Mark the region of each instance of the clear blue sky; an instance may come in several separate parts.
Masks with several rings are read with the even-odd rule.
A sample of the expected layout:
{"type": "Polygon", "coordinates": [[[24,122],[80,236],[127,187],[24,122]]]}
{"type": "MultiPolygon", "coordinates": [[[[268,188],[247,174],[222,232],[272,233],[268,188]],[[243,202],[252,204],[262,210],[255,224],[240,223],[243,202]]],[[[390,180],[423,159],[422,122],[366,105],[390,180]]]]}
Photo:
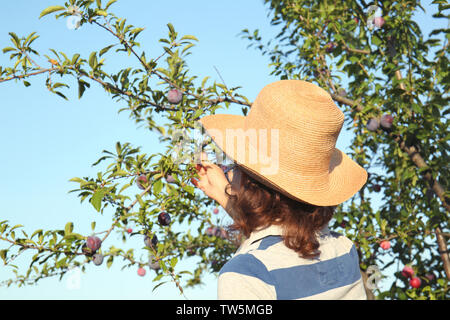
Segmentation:
{"type": "MultiPolygon", "coordinates": [[[[2,148],[0,163],[2,170],[0,177],[1,220],[9,219],[11,224],[23,224],[28,233],[38,229],[63,229],[66,222],[74,221],[75,232],[88,234],[92,220],[97,222],[97,230],[106,230],[111,220],[110,215],[100,216],[88,202],[81,204],[75,194],[67,194],[78,185],[67,181],[73,177],[95,176],[99,168],[90,166],[101,156],[101,150],[113,150],[116,141],[142,147],[142,151],[150,154],[162,151],[156,135],[143,128],[138,128],[126,113],[116,113],[123,105],[113,102],[101,88],[93,84],[81,100],[77,100],[77,86],[65,91],[70,100],[66,101],[46,90],[44,76],[30,79],[32,86],[26,89],[21,83],[8,82],[0,84],[0,136],[2,148]]],[[[255,50],[246,48],[249,43],[236,35],[244,28],[251,30],[258,28],[266,40],[276,35],[278,29],[270,26],[267,7],[262,0],[228,1],[165,1],[121,0],[112,7],[112,11],[134,25],[146,27],[139,39],[148,56],[157,57],[163,50],[157,40],[167,35],[166,23],[171,22],[179,33],[194,35],[200,40],[187,60],[192,73],[200,78],[207,76],[221,82],[214,68],[216,66],[228,86],[242,86],[241,92],[252,101],[263,86],[278,79],[269,75],[268,59],[255,50]]],[[[121,270],[120,258],[111,269],[89,265],[86,273],[81,275],[80,289],[69,289],[65,278],[60,282],[56,278],[43,280],[35,286],[0,288],[0,299],[183,299],[173,283],[167,283],[152,293],[154,275],[148,272],[144,278],[138,277],[135,268],[121,270]]],[[[46,7],[65,2],[56,0],[15,0],[1,3],[1,10],[4,14],[0,22],[0,48],[10,45],[8,32],[13,31],[21,37],[35,31],[41,36],[35,43],[35,48],[44,55],[49,47],[64,52],[70,56],[77,52],[86,58],[91,51],[97,51],[114,41],[109,35],[93,26],[85,25],[79,30],[68,30],[65,20],[56,20],[53,15],[38,20],[39,13],[46,7]]],[[[188,299],[216,299],[216,276],[209,275],[204,278],[205,286],[185,290],[188,299]]],[[[134,62],[125,55],[121,60],[107,60],[108,68],[115,70],[134,62]]],[[[336,147],[346,150],[350,142],[350,134],[343,129],[336,147]]],[[[24,254],[17,262],[23,274],[30,260],[31,254],[24,254]]],[[[1,265],[0,270],[0,281],[10,278],[13,274],[1,265]]],[[[0,54],[0,66],[9,65],[8,55],[0,54]]],[[[126,247],[142,247],[141,241],[127,243],[126,247]]],[[[240,106],[231,106],[227,113],[239,113],[240,106]]],[[[121,246],[120,236],[112,237],[121,246]]],[[[193,269],[189,262],[181,266],[193,269]]],[[[37,61],[46,65],[46,58],[37,61]]],[[[421,26],[428,25],[421,20],[421,26]]]]}

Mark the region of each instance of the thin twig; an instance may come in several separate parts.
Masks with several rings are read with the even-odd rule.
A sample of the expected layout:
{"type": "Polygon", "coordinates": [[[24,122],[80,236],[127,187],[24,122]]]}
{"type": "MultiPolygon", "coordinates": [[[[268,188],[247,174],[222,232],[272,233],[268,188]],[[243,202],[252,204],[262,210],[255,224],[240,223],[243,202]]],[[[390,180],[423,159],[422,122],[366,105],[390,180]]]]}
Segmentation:
{"type": "Polygon", "coordinates": [[[13,80],[16,79],[21,79],[36,75],[38,75],[43,73],[55,71],[59,70],[59,68],[47,68],[49,69],[44,69],[36,72],[24,74],[22,75],[13,76],[8,78],[0,79],[0,83],[13,80]]]}

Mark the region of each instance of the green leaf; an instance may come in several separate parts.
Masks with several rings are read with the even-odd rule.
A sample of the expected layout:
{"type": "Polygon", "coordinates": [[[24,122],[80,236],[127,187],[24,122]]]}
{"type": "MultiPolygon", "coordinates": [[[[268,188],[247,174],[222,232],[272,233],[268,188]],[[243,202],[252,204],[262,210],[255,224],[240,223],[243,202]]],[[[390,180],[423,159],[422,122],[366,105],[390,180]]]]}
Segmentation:
{"type": "Polygon", "coordinates": [[[168,23],[167,26],[169,29],[170,33],[174,33],[175,31],[173,25],[170,23],[168,23]]]}
{"type": "Polygon", "coordinates": [[[37,35],[34,35],[37,33],[35,32],[34,32],[30,34],[25,41],[28,45],[28,46],[35,40],[41,36],[37,35]]]}
{"type": "Polygon", "coordinates": [[[161,279],[161,278],[165,275],[161,273],[159,274],[151,281],[155,282],[161,279]]]}
{"type": "Polygon", "coordinates": [[[120,189],[119,194],[120,194],[126,189],[130,187],[132,185],[130,184],[126,184],[120,189]]]}
{"type": "Polygon", "coordinates": [[[156,285],[152,290],[152,293],[154,291],[160,286],[168,282],[166,281],[164,282],[162,282],[156,285]]]}
{"type": "Polygon", "coordinates": [[[111,257],[110,255],[107,261],[107,268],[110,268],[113,262],[114,258],[115,257],[111,255],[111,257]]]}
{"type": "Polygon", "coordinates": [[[50,14],[51,13],[63,10],[67,9],[66,8],[62,6],[50,6],[42,11],[39,17],[39,19],[46,15],[50,14]]]}
{"type": "Polygon", "coordinates": [[[81,184],[81,183],[85,183],[86,181],[80,178],[76,177],[73,178],[68,181],[77,182],[81,184]]]}
{"type": "Polygon", "coordinates": [[[101,190],[97,190],[94,194],[91,199],[91,203],[95,209],[99,212],[100,212],[102,200],[106,193],[106,190],[102,189],[101,190]]]}
{"type": "Polygon", "coordinates": [[[93,232],[95,229],[96,223],[94,220],[91,224],[91,228],[93,232]]]}
{"type": "Polygon", "coordinates": [[[17,35],[13,32],[9,32],[9,36],[10,35],[12,39],[11,38],[12,42],[17,46],[15,47],[19,47],[20,43],[20,41],[17,35]]]}
{"type": "Polygon", "coordinates": [[[127,176],[129,173],[127,171],[121,170],[119,170],[110,175],[110,177],[125,176],[127,176]]]}
{"type": "Polygon", "coordinates": [[[203,88],[205,84],[210,77],[209,76],[205,77],[202,81],[201,86],[203,88]]]}
{"type": "Polygon", "coordinates": [[[99,57],[100,57],[108,51],[114,46],[116,45],[110,45],[102,49],[99,53],[99,57]]]}
{"type": "Polygon", "coordinates": [[[388,221],[384,219],[382,221],[381,219],[381,223],[380,227],[384,236],[386,228],[386,227],[388,223],[388,221]]]}
{"type": "Polygon", "coordinates": [[[145,204],[142,198],[139,194],[136,194],[136,198],[137,198],[139,203],[141,207],[145,207],[145,204]]]}
{"type": "Polygon", "coordinates": [[[86,88],[85,83],[84,81],[79,80],[78,83],[78,98],[81,99],[81,97],[82,97],[84,93],[86,88]]]}
{"type": "Polygon", "coordinates": [[[96,14],[103,16],[107,17],[105,16],[107,16],[107,12],[104,10],[98,10],[97,9],[96,14]]]}
{"type": "Polygon", "coordinates": [[[97,61],[96,52],[92,52],[90,55],[89,60],[89,64],[93,69],[97,65],[97,61]]]}
{"type": "Polygon", "coordinates": [[[65,235],[64,238],[66,240],[72,241],[77,240],[84,240],[85,238],[85,236],[75,233],[72,233],[65,235]]]}
{"type": "Polygon", "coordinates": [[[68,101],[68,99],[65,95],[58,91],[54,91],[54,93],[66,100],[68,101]]]}
{"type": "Polygon", "coordinates": [[[176,265],[178,261],[177,257],[173,257],[170,262],[171,267],[174,268],[176,265]]]}
{"type": "Polygon", "coordinates": [[[196,119],[201,116],[204,112],[205,111],[201,109],[197,109],[192,118],[195,119],[196,119]]]}
{"type": "Polygon", "coordinates": [[[10,51],[14,51],[17,49],[12,47],[11,47],[7,47],[2,50],[4,54],[5,53],[6,53],[10,51]]]}
{"type": "Polygon", "coordinates": [[[118,1],[116,0],[110,0],[107,4],[105,8],[106,11],[110,6],[116,2],[118,1]]]}
{"type": "Polygon", "coordinates": [[[21,224],[17,225],[16,225],[9,230],[11,231],[15,230],[14,229],[23,227],[23,225],[19,225],[21,224]]]}
{"type": "Polygon", "coordinates": [[[418,114],[422,114],[423,112],[423,110],[419,104],[413,103],[412,102],[411,106],[414,112],[416,112],[418,114]]]}
{"type": "Polygon", "coordinates": [[[183,189],[192,195],[195,195],[195,190],[193,186],[184,186],[183,189]]]}
{"type": "Polygon", "coordinates": [[[75,64],[80,56],[80,54],[75,54],[72,59],[72,62],[70,63],[75,64]]]}
{"type": "Polygon", "coordinates": [[[188,50],[196,44],[191,43],[189,44],[182,50],[181,54],[183,54],[188,50]]]}
{"type": "Polygon", "coordinates": [[[192,40],[199,41],[195,36],[191,35],[187,35],[183,36],[180,40],[192,40]]]}
{"type": "Polygon", "coordinates": [[[68,222],[65,226],[65,231],[64,229],[65,235],[70,234],[72,233],[73,229],[73,222],[68,222]]]}
{"type": "Polygon", "coordinates": [[[61,87],[65,87],[70,88],[67,84],[61,83],[56,83],[53,85],[53,89],[61,87]]]}
{"type": "Polygon", "coordinates": [[[37,234],[41,233],[44,231],[41,229],[37,229],[39,230],[34,231],[30,238],[31,239],[37,234]]]}
{"type": "Polygon", "coordinates": [[[146,29],[144,28],[136,28],[131,31],[129,32],[132,34],[138,34],[144,30],[146,29]]]}
{"type": "Polygon", "coordinates": [[[0,256],[3,260],[6,265],[6,259],[8,250],[4,249],[6,250],[1,250],[0,252],[0,256]]]}

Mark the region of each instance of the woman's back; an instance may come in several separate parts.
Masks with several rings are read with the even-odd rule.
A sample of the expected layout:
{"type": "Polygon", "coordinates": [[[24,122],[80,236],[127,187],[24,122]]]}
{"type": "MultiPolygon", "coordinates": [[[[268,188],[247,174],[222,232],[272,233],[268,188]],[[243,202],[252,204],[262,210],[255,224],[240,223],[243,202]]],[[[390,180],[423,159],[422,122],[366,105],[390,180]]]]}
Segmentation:
{"type": "Polygon", "coordinates": [[[329,299],[367,299],[359,268],[358,254],[354,245],[349,239],[337,233],[329,231],[327,227],[321,230],[319,239],[321,255],[316,259],[301,259],[295,251],[286,247],[283,242],[281,228],[277,226],[271,226],[262,230],[253,232],[236,253],[222,268],[219,275],[218,288],[218,299],[280,299],[284,300],[301,299],[316,299],[320,300],[329,299]]]}

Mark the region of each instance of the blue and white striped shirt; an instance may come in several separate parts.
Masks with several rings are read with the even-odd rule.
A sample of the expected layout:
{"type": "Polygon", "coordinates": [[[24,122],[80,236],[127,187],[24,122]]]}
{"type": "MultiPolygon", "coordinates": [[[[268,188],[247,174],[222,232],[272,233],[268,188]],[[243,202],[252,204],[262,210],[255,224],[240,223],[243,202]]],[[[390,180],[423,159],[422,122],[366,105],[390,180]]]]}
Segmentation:
{"type": "Polygon", "coordinates": [[[273,225],[269,227],[252,233],[249,238],[244,241],[236,253],[220,270],[218,282],[218,299],[236,299],[255,300],[259,299],[270,300],[276,299],[287,300],[313,299],[320,300],[331,299],[335,300],[342,299],[363,300],[367,299],[359,267],[359,261],[356,249],[351,240],[340,234],[331,231],[326,227],[319,232],[320,256],[316,259],[310,259],[300,258],[295,251],[286,247],[281,237],[282,233],[281,227],[273,225]]]}

